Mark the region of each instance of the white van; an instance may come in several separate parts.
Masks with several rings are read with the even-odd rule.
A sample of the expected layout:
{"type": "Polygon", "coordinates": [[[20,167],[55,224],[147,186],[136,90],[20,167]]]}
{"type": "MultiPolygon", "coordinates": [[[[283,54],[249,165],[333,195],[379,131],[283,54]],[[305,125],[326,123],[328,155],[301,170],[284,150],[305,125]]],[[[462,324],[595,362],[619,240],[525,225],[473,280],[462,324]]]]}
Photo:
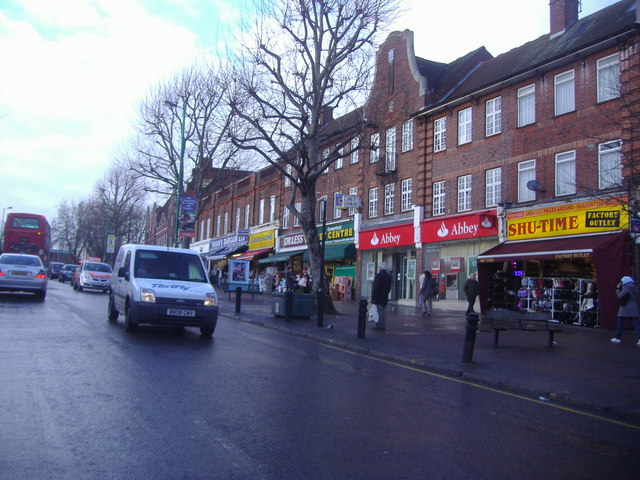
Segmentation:
{"type": "Polygon", "coordinates": [[[216,327],[218,315],[218,304],[216,292],[209,282],[200,256],[192,250],[159,246],[126,244],[121,247],[116,258],[112,280],[108,311],[109,321],[116,322],[120,313],[124,314],[126,331],[134,331],[139,324],[145,324],[199,327],[202,336],[211,337],[216,327]]]}

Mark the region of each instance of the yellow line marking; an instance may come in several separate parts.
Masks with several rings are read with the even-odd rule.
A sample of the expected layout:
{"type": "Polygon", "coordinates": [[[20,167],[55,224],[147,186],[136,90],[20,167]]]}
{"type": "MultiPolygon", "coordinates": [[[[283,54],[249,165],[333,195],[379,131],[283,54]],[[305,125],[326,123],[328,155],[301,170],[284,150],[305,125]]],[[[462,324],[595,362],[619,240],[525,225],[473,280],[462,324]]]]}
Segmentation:
{"type": "Polygon", "coordinates": [[[353,355],[383,363],[430,376],[474,387],[495,393],[534,403],[599,420],[629,428],[640,430],[640,425],[629,423],[608,418],[602,416],[549,402],[502,390],[470,381],[456,378],[442,374],[437,373],[420,368],[388,360],[365,354],[354,352],[344,348],[316,341],[306,337],[304,340],[332,349],[353,355]]]}

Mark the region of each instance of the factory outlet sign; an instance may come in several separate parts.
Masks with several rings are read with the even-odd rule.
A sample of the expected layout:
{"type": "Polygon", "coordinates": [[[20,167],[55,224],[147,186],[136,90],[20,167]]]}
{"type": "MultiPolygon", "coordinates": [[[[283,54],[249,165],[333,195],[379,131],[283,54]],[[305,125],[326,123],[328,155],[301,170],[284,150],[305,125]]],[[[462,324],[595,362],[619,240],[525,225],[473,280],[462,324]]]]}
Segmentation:
{"type": "Polygon", "coordinates": [[[421,224],[421,243],[428,243],[491,236],[494,236],[498,234],[496,217],[495,212],[478,212],[465,215],[458,216],[426,221],[421,224]]]}
{"type": "Polygon", "coordinates": [[[374,230],[362,231],[359,236],[359,249],[365,250],[370,249],[390,248],[394,247],[405,246],[414,244],[414,228],[412,223],[374,230]]]}
{"type": "Polygon", "coordinates": [[[507,232],[508,240],[516,240],[552,237],[621,230],[629,228],[628,212],[623,208],[626,203],[626,198],[611,198],[595,200],[587,202],[572,203],[522,211],[507,214],[507,232]]]}

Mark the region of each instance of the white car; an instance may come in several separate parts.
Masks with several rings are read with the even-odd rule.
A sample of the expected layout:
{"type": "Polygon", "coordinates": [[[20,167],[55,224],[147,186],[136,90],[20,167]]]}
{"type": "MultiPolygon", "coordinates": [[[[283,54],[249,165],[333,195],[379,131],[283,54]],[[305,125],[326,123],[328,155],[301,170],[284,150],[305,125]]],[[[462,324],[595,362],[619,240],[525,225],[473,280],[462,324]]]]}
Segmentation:
{"type": "Polygon", "coordinates": [[[48,276],[42,260],[37,255],[5,253],[0,255],[0,290],[10,291],[34,292],[39,299],[44,300],[46,295],[48,276]]]}
{"type": "Polygon", "coordinates": [[[129,244],[121,247],[116,258],[112,280],[108,311],[108,319],[114,323],[120,314],[124,314],[126,331],[134,331],[139,324],[182,326],[199,327],[202,336],[211,337],[216,327],[218,315],[218,304],[216,292],[210,283],[200,256],[192,250],[177,248],[129,244]]]}

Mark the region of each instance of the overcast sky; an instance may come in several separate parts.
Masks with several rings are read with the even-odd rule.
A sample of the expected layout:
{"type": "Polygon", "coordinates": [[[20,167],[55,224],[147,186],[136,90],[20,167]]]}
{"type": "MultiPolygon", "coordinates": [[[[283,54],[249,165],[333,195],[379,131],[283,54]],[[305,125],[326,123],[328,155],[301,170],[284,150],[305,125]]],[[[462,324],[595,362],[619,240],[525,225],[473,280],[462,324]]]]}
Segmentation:
{"type": "MultiPolygon", "coordinates": [[[[132,132],[138,103],[157,82],[170,77],[183,66],[204,55],[208,55],[227,40],[237,21],[250,10],[237,0],[2,0],[0,8],[0,210],[11,206],[13,212],[42,213],[52,221],[62,200],[77,201],[89,198],[96,182],[104,175],[132,132]]],[[[413,29],[416,55],[430,60],[449,62],[483,45],[495,56],[549,32],[549,0],[407,0],[405,13],[392,30],[413,29]]],[[[582,0],[581,18],[615,2],[611,0],[582,0]]]]}

